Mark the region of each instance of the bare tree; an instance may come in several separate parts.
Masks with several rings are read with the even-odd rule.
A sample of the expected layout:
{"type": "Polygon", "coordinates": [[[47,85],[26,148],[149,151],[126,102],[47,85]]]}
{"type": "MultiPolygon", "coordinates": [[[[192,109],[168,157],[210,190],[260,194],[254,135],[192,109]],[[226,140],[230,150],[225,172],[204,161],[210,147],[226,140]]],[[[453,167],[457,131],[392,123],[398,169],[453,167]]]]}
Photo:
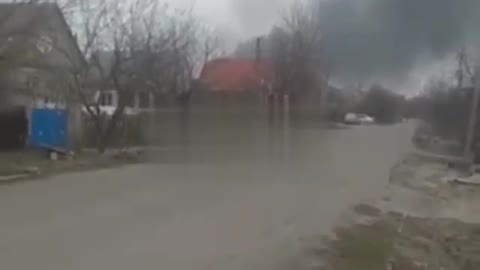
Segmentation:
{"type": "Polygon", "coordinates": [[[277,93],[296,96],[301,95],[303,91],[309,91],[324,86],[325,82],[329,77],[329,73],[321,54],[322,44],[322,38],[319,24],[314,12],[314,2],[305,2],[296,1],[290,8],[283,17],[283,23],[272,31],[271,37],[272,49],[272,56],[275,73],[274,91],[277,93]]]}
{"type": "Polygon", "coordinates": [[[94,125],[97,136],[97,150],[103,152],[114,134],[119,122],[123,119],[126,109],[139,91],[147,92],[152,95],[173,95],[176,99],[189,94],[193,69],[198,60],[195,56],[198,49],[198,29],[194,19],[190,14],[173,10],[157,0],[137,0],[125,5],[117,1],[101,0],[95,1],[80,1],[74,14],[77,25],[81,54],[85,56],[85,61],[78,62],[65,50],[64,54],[70,59],[71,68],[64,70],[64,83],[68,86],[70,97],[81,103],[94,125]],[[102,107],[104,101],[103,97],[113,93],[117,101],[112,113],[106,114],[102,107]]]}
{"type": "Polygon", "coordinates": [[[458,52],[457,55],[458,65],[456,73],[457,85],[457,89],[462,89],[465,85],[465,80],[468,80],[471,85],[474,85],[475,83],[473,71],[470,64],[470,60],[465,46],[462,46],[458,52]]]}
{"type": "MultiPolygon", "coordinates": [[[[68,61],[68,65],[60,69],[54,66],[43,67],[56,75],[59,89],[69,89],[64,91],[65,97],[70,104],[81,104],[81,108],[86,111],[94,126],[97,142],[97,148],[100,153],[105,151],[107,143],[125,110],[125,96],[128,90],[128,81],[130,74],[126,68],[129,60],[128,47],[129,32],[127,26],[129,20],[133,20],[125,15],[118,5],[113,4],[106,0],[97,1],[79,1],[73,8],[72,15],[76,24],[79,44],[78,51],[73,51],[58,44],[54,44],[54,50],[58,51],[68,61]],[[106,93],[114,93],[118,102],[114,112],[110,115],[101,110],[102,100],[106,93]]],[[[129,13],[137,12],[130,8],[129,13]]]]}
{"type": "Polygon", "coordinates": [[[117,2],[97,1],[90,5],[82,4],[81,8],[83,16],[83,53],[87,58],[86,63],[75,70],[69,84],[71,91],[77,95],[94,124],[97,135],[97,148],[99,152],[104,152],[125,112],[126,107],[135,95],[136,91],[150,87],[160,87],[154,83],[153,70],[157,70],[157,74],[161,74],[157,59],[159,40],[154,40],[154,34],[152,29],[153,11],[157,6],[156,1],[144,1],[136,0],[126,7],[117,2]],[[115,100],[113,113],[107,114],[101,108],[107,95],[115,100]],[[147,63],[153,59],[154,63],[147,63]]]}
{"type": "Polygon", "coordinates": [[[211,29],[207,27],[202,31],[200,33],[200,38],[199,36],[201,52],[203,53],[203,61],[201,61],[202,67],[208,62],[214,58],[219,57],[225,54],[224,50],[224,46],[220,35],[211,29]]]}

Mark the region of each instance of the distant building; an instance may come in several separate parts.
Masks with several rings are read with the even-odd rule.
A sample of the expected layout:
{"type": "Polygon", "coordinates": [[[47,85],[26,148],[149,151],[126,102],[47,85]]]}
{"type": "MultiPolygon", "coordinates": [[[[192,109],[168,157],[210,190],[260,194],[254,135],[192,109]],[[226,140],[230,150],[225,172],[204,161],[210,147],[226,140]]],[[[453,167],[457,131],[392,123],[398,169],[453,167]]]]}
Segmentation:
{"type": "MultiPolygon", "coordinates": [[[[92,104],[98,105],[101,114],[112,116],[119,106],[120,97],[118,92],[113,85],[113,82],[108,78],[102,78],[101,73],[98,67],[96,67],[91,70],[89,86],[92,90],[91,102],[93,107],[96,107],[92,104]],[[99,90],[101,84],[105,89],[99,90]]],[[[144,84],[129,79],[127,80],[123,80],[124,86],[128,90],[124,112],[127,115],[135,115],[143,112],[147,112],[154,109],[155,105],[155,97],[153,93],[143,88],[144,84]]],[[[111,73],[113,63],[115,62],[113,51],[99,51],[95,53],[95,57],[97,57],[103,73],[107,74],[111,73]]],[[[133,68],[129,66],[125,66],[122,68],[133,68]]],[[[88,108],[84,108],[85,113],[88,108]]]]}
{"type": "Polygon", "coordinates": [[[259,104],[263,104],[272,92],[274,74],[273,67],[268,63],[264,61],[236,58],[220,58],[208,62],[203,68],[197,84],[201,90],[194,89],[192,100],[193,105],[208,105],[213,108],[217,106],[226,106],[230,108],[237,106],[247,106],[259,104]]]}
{"type": "Polygon", "coordinates": [[[254,60],[231,58],[222,58],[220,59],[212,60],[205,65],[200,76],[200,80],[209,91],[216,92],[231,92],[235,93],[242,92],[253,91],[257,92],[266,91],[271,88],[273,81],[273,68],[268,63],[254,60]]]}

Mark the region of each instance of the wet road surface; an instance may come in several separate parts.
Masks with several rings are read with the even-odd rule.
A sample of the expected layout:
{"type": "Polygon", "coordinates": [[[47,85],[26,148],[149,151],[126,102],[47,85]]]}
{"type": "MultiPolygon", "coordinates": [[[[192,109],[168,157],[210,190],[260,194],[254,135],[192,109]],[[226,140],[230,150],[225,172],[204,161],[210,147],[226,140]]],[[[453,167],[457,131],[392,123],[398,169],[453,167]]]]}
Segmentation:
{"type": "Polygon", "coordinates": [[[303,128],[289,128],[270,144],[266,143],[259,134],[248,133],[248,130],[259,130],[255,126],[220,140],[225,135],[218,135],[215,142],[200,146],[193,144],[182,150],[178,158],[164,158],[162,162],[101,171],[58,176],[52,179],[0,187],[0,269],[77,270],[223,269],[278,269],[283,260],[302,249],[303,241],[312,235],[327,233],[341,214],[355,203],[379,196],[387,185],[389,168],[408,150],[410,137],[413,132],[413,125],[408,123],[394,126],[327,130],[313,127],[303,128]]]}

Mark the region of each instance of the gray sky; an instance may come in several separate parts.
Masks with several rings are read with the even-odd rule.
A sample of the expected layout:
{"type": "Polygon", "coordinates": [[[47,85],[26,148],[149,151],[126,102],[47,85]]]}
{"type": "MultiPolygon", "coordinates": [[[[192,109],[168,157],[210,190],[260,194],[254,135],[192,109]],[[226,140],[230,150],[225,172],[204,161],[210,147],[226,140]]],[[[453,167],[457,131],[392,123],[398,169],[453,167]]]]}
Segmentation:
{"type": "MultiPolygon", "coordinates": [[[[432,74],[453,74],[450,70],[443,70],[445,66],[452,67],[447,63],[455,61],[454,54],[463,44],[480,43],[480,31],[478,27],[480,20],[480,0],[317,0],[322,4],[318,15],[323,35],[327,37],[324,50],[334,65],[334,72],[342,82],[374,81],[381,82],[403,92],[416,92],[432,74]]],[[[164,0],[179,8],[192,8],[194,13],[218,30],[227,43],[227,49],[231,49],[236,42],[255,36],[268,33],[273,24],[280,21],[281,12],[296,0],[164,0]]]]}
{"type": "Polygon", "coordinates": [[[233,42],[245,39],[250,37],[267,33],[273,24],[278,21],[282,11],[296,0],[163,0],[179,8],[193,8],[194,13],[224,34],[229,41],[233,42]]]}

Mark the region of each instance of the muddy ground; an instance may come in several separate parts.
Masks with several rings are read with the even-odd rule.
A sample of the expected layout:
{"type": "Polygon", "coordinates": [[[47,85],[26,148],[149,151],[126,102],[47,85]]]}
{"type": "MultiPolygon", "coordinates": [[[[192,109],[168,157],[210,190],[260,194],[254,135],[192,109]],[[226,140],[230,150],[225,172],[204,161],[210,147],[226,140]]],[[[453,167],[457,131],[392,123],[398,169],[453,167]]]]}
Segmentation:
{"type": "Polygon", "coordinates": [[[359,204],[350,213],[346,214],[342,221],[343,226],[338,227],[330,237],[323,239],[322,245],[316,244],[306,251],[304,261],[316,261],[303,269],[348,270],[358,269],[381,270],[423,270],[454,269],[469,270],[480,269],[480,186],[463,185],[450,181],[462,173],[452,169],[445,163],[429,160],[414,154],[410,154],[393,168],[387,194],[378,201],[367,204],[359,204]]]}

